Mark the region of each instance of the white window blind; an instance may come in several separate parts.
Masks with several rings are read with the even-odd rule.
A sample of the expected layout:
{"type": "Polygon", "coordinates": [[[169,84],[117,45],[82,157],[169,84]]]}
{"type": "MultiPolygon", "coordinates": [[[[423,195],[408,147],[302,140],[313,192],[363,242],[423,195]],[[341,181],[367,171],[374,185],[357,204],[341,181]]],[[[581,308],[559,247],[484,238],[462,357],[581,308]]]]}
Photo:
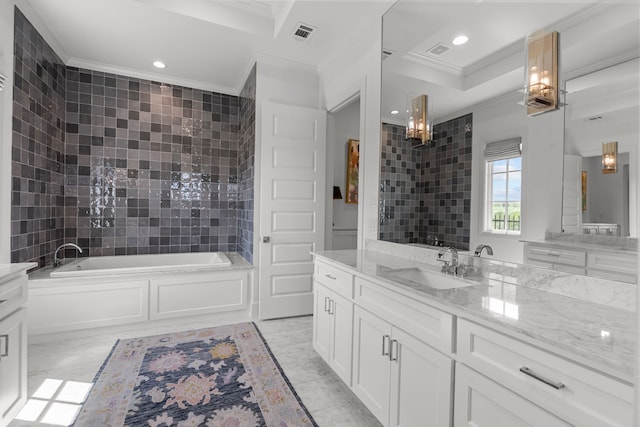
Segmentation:
{"type": "Polygon", "coordinates": [[[517,137],[504,140],[486,143],[483,155],[485,161],[491,161],[516,157],[521,156],[522,150],[522,146],[521,137],[517,137]]]}

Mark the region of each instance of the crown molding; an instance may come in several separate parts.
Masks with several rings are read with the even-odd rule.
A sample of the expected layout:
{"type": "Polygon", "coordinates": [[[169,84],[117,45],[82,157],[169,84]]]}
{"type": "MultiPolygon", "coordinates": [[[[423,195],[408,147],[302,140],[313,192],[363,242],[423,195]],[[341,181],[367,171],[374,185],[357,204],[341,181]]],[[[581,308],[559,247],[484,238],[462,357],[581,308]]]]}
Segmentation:
{"type": "Polygon", "coordinates": [[[15,4],[44,39],[65,64],[69,61],[70,57],[57,39],[53,34],[45,22],[36,11],[31,4],[29,0],[15,0],[15,4]]]}
{"type": "Polygon", "coordinates": [[[195,80],[185,79],[161,73],[152,73],[144,71],[84,60],[77,58],[70,58],[67,64],[68,66],[82,68],[120,75],[161,82],[177,85],[190,88],[198,89],[235,96],[238,96],[241,88],[224,86],[214,84],[207,82],[195,80]]]}

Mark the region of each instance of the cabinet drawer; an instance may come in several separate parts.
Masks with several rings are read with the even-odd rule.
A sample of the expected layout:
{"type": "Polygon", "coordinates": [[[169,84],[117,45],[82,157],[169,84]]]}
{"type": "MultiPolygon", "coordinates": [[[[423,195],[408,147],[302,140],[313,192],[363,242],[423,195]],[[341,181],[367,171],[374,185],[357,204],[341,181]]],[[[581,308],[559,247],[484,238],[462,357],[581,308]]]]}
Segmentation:
{"type": "Polygon", "coordinates": [[[576,251],[564,249],[560,249],[541,246],[535,246],[527,244],[525,247],[525,260],[536,260],[549,262],[555,264],[562,264],[580,267],[584,268],[586,260],[586,254],[582,251],[576,251]]]}
{"type": "Polygon", "coordinates": [[[573,274],[584,275],[586,274],[586,269],[583,267],[579,267],[568,265],[554,263],[532,259],[528,259],[526,264],[533,266],[547,268],[551,270],[573,274]]]}
{"type": "Polygon", "coordinates": [[[453,316],[385,288],[357,276],[355,279],[356,289],[355,299],[357,304],[395,325],[402,325],[402,329],[424,342],[446,353],[451,353],[453,349],[453,316]]]}
{"type": "Polygon", "coordinates": [[[458,352],[460,361],[572,424],[593,427],[620,427],[632,425],[633,411],[633,388],[625,384],[540,349],[462,319],[458,320],[458,352]]]}
{"type": "Polygon", "coordinates": [[[321,262],[316,262],[314,279],[326,286],[331,290],[348,299],[353,299],[353,275],[335,267],[321,262]]]}
{"type": "Polygon", "coordinates": [[[27,275],[21,275],[5,282],[0,285],[0,319],[6,316],[25,304],[27,300],[27,275]]]}
{"type": "Polygon", "coordinates": [[[637,259],[636,255],[607,254],[589,253],[587,257],[587,268],[608,271],[615,273],[619,273],[636,276],[637,272],[637,259]]]}

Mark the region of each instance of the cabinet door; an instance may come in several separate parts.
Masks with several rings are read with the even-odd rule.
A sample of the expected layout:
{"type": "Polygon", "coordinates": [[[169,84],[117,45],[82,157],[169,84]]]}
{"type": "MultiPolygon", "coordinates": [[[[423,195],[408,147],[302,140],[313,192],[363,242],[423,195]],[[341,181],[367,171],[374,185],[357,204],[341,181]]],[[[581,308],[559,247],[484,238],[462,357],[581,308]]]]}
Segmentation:
{"type": "Polygon", "coordinates": [[[331,341],[329,363],[335,372],[347,385],[351,386],[351,377],[353,334],[353,303],[350,301],[334,293],[332,293],[329,305],[329,311],[331,318],[331,341]]]}
{"type": "Polygon", "coordinates": [[[329,364],[331,339],[331,316],[329,315],[328,308],[330,300],[330,294],[328,290],[316,282],[314,296],[313,341],[313,346],[316,352],[329,364]]]}
{"type": "Polygon", "coordinates": [[[371,313],[356,306],[354,310],[354,341],[353,372],[353,390],[356,395],[383,425],[388,425],[389,413],[390,360],[388,353],[391,333],[391,326],[386,322],[371,313]]]}
{"type": "Polygon", "coordinates": [[[26,402],[27,394],[27,370],[26,366],[27,360],[27,333],[26,326],[27,310],[23,308],[17,311],[0,321],[0,354],[5,356],[0,357],[0,425],[7,425],[20,410],[26,402]]]}
{"type": "Polygon", "coordinates": [[[396,427],[409,427],[413,426],[430,427],[449,427],[451,423],[451,411],[453,360],[399,329],[393,328],[391,354],[391,372],[390,425],[396,427]]]}
{"type": "Polygon", "coordinates": [[[517,394],[503,387],[458,362],[456,366],[455,383],[455,402],[454,427],[569,427],[570,425],[517,394]]]}

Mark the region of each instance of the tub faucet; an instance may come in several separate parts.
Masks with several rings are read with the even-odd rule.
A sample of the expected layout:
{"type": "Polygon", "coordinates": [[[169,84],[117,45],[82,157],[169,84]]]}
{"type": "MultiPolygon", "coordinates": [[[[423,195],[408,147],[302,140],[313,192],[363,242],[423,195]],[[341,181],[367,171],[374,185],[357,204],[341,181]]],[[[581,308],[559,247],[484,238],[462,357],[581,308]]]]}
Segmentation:
{"type": "Polygon", "coordinates": [[[486,253],[491,256],[493,255],[493,251],[491,246],[485,244],[481,244],[477,246],[474,252],[474,256],[479,257],[480,257],[483,250],[486,249],[486,253]]]}
{"type": "Polygon", "coordinates": [[[456,249],[452,247],[445,247],[440,249],[438,253],[437,260],[444,263],[441,271],[445,273],[456,275],[458,267],[458,253],[456,249]],[[446,253],[451,253],[451,263],[444,259],[446,253]]]}
{"type": "Polygon", "coordinates": [[[65,243],[57,248],[54,254],[53,268],[54,267],[58,267],[61,263],[61,262],[58,258],[58,252],[63,248],[67,247],[71,247],[75,248],[78,252],[82,254],[83,252],[81,248],[77,245],[73,243],[65,243]]]}

